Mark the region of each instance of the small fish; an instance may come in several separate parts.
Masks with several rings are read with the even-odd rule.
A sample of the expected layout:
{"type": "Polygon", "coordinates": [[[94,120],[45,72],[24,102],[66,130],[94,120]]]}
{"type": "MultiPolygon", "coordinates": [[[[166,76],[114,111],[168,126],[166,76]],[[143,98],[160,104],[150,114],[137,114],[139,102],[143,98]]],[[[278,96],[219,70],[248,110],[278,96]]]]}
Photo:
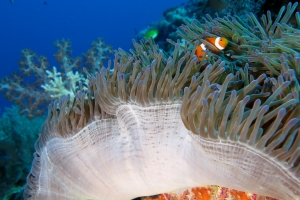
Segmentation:
{"type": "Polygon", "coordinates": [[[14,3],[14,0],[10,0],[10,3],[14,3]]]}
{"type": "Polygon", "coordinates": [[[150,30],[145,33],[145,37],[148,39],[150,39],[152,37],[154,39],[158,36],[159,32],[157,29],[152,29],[150,30]]]}
{"type": "MultiPolygon", "coordinates": [[[[215,38],[206,38],[205,40],[215,46],[218,50],[222,50],[225,49],[228,43],[228,40],[226,38],[222,37],[217,37],[215,38]]],[[[203,43],[197,47],[195,53],[199,61],[201,61],[202,60],[205,53],[204,51],[208,49],[207,48],[203,43]]],[[[212,52],[217,53],[219,52],[214,52],[212,49],[212,52]]]]}

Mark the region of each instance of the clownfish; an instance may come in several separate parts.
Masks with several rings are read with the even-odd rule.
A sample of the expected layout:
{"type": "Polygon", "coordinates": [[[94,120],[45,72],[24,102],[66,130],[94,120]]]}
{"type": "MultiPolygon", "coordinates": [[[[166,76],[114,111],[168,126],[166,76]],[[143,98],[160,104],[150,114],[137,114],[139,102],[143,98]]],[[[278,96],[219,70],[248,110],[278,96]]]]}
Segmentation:
{"type": "MultiPolygon", "coordinates": [[[[225,49],[228,43],[228,40],[225,38],[221,37],[217,37],[215,38],[206,38],[205,40],[215,46],[218,50],[222,50],[225,49]]],[[[208,49],[207,48],[203,43],[197,47],[195,53],[199,61],[201,61],[202,60],[205,53],[204,51],[208,49]]],[[[212,50],[212,52],[217,53],[219,52],[216,52],[212,50]]]]}

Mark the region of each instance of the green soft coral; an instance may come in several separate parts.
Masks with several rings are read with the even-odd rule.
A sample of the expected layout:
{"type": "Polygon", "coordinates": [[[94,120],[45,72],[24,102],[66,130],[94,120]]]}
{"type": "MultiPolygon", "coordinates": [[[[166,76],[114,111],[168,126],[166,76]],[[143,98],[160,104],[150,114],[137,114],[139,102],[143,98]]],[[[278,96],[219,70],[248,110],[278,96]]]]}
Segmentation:
{"type": "Polygon", "coordinates": [[[23,187],[26,181],[27,174],[29,173],[34,150],[34,143],[37,138],[40,131],[40,128],[43,123],[45,116],[35,118],[31,120],[27,119],[25,115],[20,115],[18,112],[19,109],[16,105],[10,108],[6,108],[6,112],[0,117],[0,199],[21,199],[22,194],[19,192],[23,191],[23,187]]]}

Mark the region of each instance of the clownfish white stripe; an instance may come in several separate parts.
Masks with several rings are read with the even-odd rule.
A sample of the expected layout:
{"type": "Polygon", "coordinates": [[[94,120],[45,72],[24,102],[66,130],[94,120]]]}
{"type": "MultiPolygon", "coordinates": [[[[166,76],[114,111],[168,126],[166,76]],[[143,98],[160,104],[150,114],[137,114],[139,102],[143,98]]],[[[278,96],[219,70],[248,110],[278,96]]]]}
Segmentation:
{"type": "Polygon", "coordinates": [[[215,41],[215,45],[219,50],[223,50],[225,48],[223,47],[219,44],[220,42],[221,37],[217,37],[215,41]]]}
{"type": "Polygon", "coordinates": [[[205,57],[205,51],[209,50],[211,52],[215,54],[218,54],[220,50],[221,50],[225,49],[228,43],[228,40],[226,38],[222,37],[218,37],[216,38],[205,38],[206,41],[214,46],[216,48],[211,48],[211,45],[207,46],[203,43],[196,47],[195,51],[195,55],[196,55],[199,61],[207,59],[205,57]]]}
{"type": "Polygon", "coordinates": [[[202,50],[206,50],[205,44],[202,43],[200,46],[201,46],[202,50]]]}

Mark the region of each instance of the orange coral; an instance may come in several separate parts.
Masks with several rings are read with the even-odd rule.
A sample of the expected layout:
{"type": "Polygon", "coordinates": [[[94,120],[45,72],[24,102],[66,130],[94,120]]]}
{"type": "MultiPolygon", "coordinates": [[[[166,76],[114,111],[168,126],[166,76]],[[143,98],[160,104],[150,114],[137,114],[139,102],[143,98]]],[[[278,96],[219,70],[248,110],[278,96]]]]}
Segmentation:
{"type": "Polygon", "coordinates": [[[240,191],[234,190],[230,190],[230,195],[236,200],[251,200],[252,198],[248,195],[247,194],[247,193],[240,191]]]}
{"type": "Polygon", "coordinates": [[[197,188],[192,188],[192,192],[195,196],[197,200],[210,200],[212,196],[213,189],[210,187],[199,187],[197,188]]]}
{"type": "Polygon", "coordinates": [[[143,200],[224,200],[228,199],[235,200],[277,200],[272,198],[263,196],[259,196],[255,194],[251,194],[246,192],[236,190],[223,187],[215,186],[208,186],[204,187],[198,187],[189,189],[184,191],[179,194],[174,193],[170,193],[160,194],[159,196],[155,197],[147,197],[141,199],[143,200]]]}

